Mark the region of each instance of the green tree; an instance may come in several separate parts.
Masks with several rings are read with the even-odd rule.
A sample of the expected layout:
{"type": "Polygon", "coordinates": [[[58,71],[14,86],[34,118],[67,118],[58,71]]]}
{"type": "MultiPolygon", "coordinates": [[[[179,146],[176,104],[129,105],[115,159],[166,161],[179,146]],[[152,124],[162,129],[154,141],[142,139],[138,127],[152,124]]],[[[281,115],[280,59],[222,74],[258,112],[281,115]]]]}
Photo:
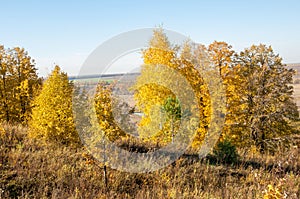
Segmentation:
{"type": "Polygon", "coordinates": [[[178,98],[176,98],[168,97],[162,107],[162,111],[166,116],[167,122],[171,123],[170,124],[170,128],[172,140],[172,144],[174,142],[175,130],[177,127],[178,129],[178,123],[181,118],[182,115],[181,110],[181,106],[179,101],[178,98]]]}
{"type": "Polygon", "coordinates": [[[37,75],[34,61],[23,48],[16,47],[12,49],[5,49],[4,46],[0,46],[0,104],[1,102],[0,111],[0,120],[8,122],[24,122],[26,123],[30,116],[32,107],[31,102],[35,95],[36,95],[41,83],[41,79],[39,79],[37,75]]]}
{"type": "Polygon", "coordinates": [[[73,84],[69,82],[68,77],[66,73],[62,72],[59,66],[55,66],[55,68],[50,75],[45,81],[43,85],[41,92],[35,99],[33,103],[34,107],[32,113],[32,119],[29,124],[29,136],[47,141],[55,142],[65,144],[79,144],[79,137],[76,131],[73,118],[72,103],[72,95],[74,88],[73,84]]]}

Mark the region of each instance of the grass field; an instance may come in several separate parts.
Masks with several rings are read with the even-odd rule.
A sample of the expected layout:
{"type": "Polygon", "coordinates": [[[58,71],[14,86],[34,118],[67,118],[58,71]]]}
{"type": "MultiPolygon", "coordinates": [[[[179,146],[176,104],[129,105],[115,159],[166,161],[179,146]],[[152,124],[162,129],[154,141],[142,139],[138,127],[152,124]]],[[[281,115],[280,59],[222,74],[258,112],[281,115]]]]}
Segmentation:
{"type": "Polygon", "coordinates": [[[189,154],[183,156],[171,165],[154,172],[142,174],[126,173],[108,168],[108,186],[104,186],[103,175],[103,167],[92,158],[84,147],[75,148],[50,144],[42,145],[37,141],[26,138],[27,129],[21,126],[4,125],[5,131],[1,133],[0,140],[0,198],[109,198],[137,198],[141,199],[160,198],[241,198],[262,198],[266,194],[280,194],[280,198],[298,199],[300,195],[300,137],[295,135],[290,150],[279,150],[275,155],[267,154],[262,155],[253,151],[244,149],[239,150],[240,158],[236,163],[228,164],[216,161],[214,154],[200,160],[197,155],[189,154]]]}

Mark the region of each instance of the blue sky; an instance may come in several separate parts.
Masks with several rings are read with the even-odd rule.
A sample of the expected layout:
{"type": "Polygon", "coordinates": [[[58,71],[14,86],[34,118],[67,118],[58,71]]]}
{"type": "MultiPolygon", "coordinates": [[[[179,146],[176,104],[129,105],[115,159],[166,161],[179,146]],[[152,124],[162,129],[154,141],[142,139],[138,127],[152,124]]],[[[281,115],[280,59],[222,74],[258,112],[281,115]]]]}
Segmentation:
{"type": "MultiPolygon", "coordinates": [[[[194,41],[208,45],[215,40],[224,41],[232,45],[235,50],[239,51],[253,44],[264,43],[268,45],[272,45],[274,50],[281,55],[286,63],[300,62],[300,1],[287,0],[283,1],[270,0],[260,1],[256,0],[248,1],[223,1],[219,0],[203,1],[199,0],[191,1],[164,0],[140,1],[135,0],[111,1],[60,1],[56,0],[48,1],[35,1],[31,0],[21,1],[22,0],[0,1],[1,16],[0,35],[0,43],[6,47],[20,46],[25,48],[36,61],[39,74],[45,76],[52,70],[55,64],[59,64],[69,75],[76,75],[87,56],[98,46],[103,42],[118,34],[135,29],[154,27],[162,24],[165,29],[173,30],[188,36],[194,41]]],[[[120,65],[127,65],[135,56],[118,60],[120,65]]]]}

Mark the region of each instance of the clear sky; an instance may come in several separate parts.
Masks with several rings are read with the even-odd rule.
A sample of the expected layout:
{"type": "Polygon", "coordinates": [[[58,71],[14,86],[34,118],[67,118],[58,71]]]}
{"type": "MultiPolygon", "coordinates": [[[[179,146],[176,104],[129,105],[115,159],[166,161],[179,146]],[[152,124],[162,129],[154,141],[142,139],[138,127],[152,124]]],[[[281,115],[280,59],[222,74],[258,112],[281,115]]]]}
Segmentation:
{"type": "MultiPolygon", "coordinates": [[[[210,0],[158,0],[144,1],[124,0],[117,1],[111,0],[99,1],[93,0],[82,1],[54,0],[48,1],[18,0],[2,0],[0,4],[1,21],[0,28],[0,44],[8,48],[16,46],[24,47],[36,61],[39,74],[45,76],[52,70],[55,64],[59,64],[69,75],[76,75],[87,56],[100,44],[113,36],[133,29],[154,27],[160,25],[167,29],[173,30],[188,36],[194,41],[207,45],[215,40],[224,41],[232,45],[234,49],[238,51],[253,44],[264,43],[268,45],[272,45],[274,50],[281,55],[286,63],[293,63],[300,62],[300,0],[254,0],[250,1],[210,0]]],[[[123,59],[124,65],[127,60],[123,59]]]]}

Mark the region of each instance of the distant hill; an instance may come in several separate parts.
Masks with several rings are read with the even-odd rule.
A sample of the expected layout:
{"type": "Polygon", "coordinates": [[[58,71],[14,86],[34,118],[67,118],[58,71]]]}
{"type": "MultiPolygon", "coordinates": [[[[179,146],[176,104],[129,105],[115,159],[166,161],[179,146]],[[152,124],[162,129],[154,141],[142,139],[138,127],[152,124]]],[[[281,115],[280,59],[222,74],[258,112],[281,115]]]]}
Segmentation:
{"type": "MultiPolygon", "coordinates": [[[[132,79],[134,79],[141,73],[135,72],[137,73],[129,73],[123,74],[125,73],[113,74],[91,75],[85,76],[73,76],[69,77],[69,81],[70,80],[77,82],[77,81],[81,82],[85,82],[87,81],[93,84],[98,84],[96,83],[100,81],[99,80],[110,82],[111,81],[117,80],[121,78],[124,78],[132,81],[132,79]]],[[[295,74],[293,79],[294,85],[293,83],[294,91],[294,97],[298,107],[299,112],[300,110],[300,63],[290,63],[286,65],[288,66],[286,67],[296,70],[296,74],[295,74]]]]}
{"type": "Polygon", "coordinates": [[[300,111],[300,63],[291,63],[286,65],[288,66],[286,67],[296,70],[296,74],[295,74],[293,79],[294,85],[293,83],[294,91],[294,95],[295,101],[298,107],[298,111],[300,111]]]}
{"type": "Polygon", "coordinates": [[[300,69],[300,63],[290,63],[286,65],[291,68],[295,68],[296,70],[296,68],[299,69],[300,69]]]}
{"type": "Polygon", "coordinates": [[[69,76],[69,80],[89,80],[93,79],[100,80],[112,79],[112,80],[121,78],[125,76],[127,77],[130,76],[136,76],[140,74],[140,73],[135,72],[137,73],[122,73],[106,74],[95,74],[91,75],[75,76],[69,76]]]}
{"type": "Polygon", "coordinates": [[[300,83],[300,63],[295,63],[293,64],[287,64],[288,69],[289,68],[293,68],[292,69],[296,70],[296,75],[294,77],[294,81],[296,81],[300,83]]]}

